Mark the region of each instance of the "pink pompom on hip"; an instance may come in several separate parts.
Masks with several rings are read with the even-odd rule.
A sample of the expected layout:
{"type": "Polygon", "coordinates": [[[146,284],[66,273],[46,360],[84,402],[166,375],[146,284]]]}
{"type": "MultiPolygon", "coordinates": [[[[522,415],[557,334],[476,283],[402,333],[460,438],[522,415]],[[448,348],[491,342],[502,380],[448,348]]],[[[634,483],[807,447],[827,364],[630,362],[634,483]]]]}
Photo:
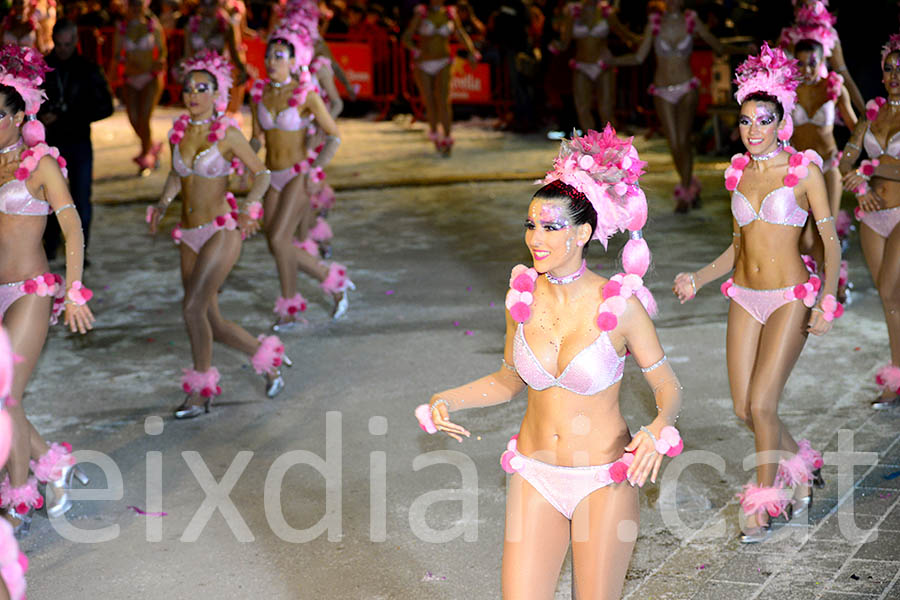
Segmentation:
{"type": "Polygon", "coordinates": [[[731,290],[733,286],[733,278],[729,278],[729,279],[722,283],[720,287],[720,290],[723,295],[727,297],[732,297],[733,293],[731,290]]]}
{"type": "Polygon", "coordinates": [[[609,469],[609,475],[613,482],[620,483],[625,480],[627,475],[628,465],[620,459],[612,464],[609,469]]]}
{"type": "Polygon", "coordinates": [[[516,456],[515,452],[507,450],[501,454],[500,463],[501,467],[506,473],[511,474],[517,472],[512,463],[516,456]]]}

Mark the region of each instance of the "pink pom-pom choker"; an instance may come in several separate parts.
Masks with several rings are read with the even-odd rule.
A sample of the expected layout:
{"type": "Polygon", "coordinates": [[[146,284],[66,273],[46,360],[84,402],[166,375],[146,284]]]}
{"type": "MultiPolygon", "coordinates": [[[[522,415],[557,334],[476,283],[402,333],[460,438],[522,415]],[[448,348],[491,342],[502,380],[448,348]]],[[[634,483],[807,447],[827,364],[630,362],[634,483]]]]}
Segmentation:
{"type": "Polygon", "coordinates": [[[799,71],[797,66],[798,61],[789,57],[779,48],[772,49],[765,41],[758,56],[750,56],[738,67],[734,81],[738,88],[735,97],[738,103],[742,104],[746,97],[754,93],[764,93],[775,97],[781,105],[786,116],[792,112],[796,99],[796,89],[800,82],[799,71]]]}

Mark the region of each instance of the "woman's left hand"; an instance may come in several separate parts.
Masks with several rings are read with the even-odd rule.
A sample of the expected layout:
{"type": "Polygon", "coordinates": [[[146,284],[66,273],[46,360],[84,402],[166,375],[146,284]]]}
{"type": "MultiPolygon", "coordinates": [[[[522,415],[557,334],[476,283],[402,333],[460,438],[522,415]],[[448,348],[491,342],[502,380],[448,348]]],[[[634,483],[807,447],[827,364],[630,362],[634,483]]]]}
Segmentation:
{"type": "MultiPolygon", "coordinates": [[[[627,471],[627,479],[632,485],[643,486],[649,476],[652,483],[656,484],[656,480],[663,456],[656,451],[654,440],[644,431],[639,431],[625,448],[625,451],[634,453],[634,459],[627,471]]],[[[652,424],[647,427],[655,436],[659,437],[662,427],[652,424]]]]}
{"type": "Polygon", "coordinates": [[[72,333],[77,333],[85,334],[94,327],[92,325],[95,319],[87,304],[79,305],[68,301],[65,305],[65,313],[64,322],[69,328],[72,333]]]}
{"type": "Polygon", "coordinates": [[[258,220],[252,219],[246,214],[240,214],[238,217],[238,225],[243,238],[250,238],[260,230],[260,223],[258,220]]]}
{"type": "Polygon", "coordinates": [[[826,333],[831,329],[832,323],[824,319],[824,313],[821,308],[816,307],[811,312],[807,330],[808,332],[818,336],[824,335],[826,333]]]}

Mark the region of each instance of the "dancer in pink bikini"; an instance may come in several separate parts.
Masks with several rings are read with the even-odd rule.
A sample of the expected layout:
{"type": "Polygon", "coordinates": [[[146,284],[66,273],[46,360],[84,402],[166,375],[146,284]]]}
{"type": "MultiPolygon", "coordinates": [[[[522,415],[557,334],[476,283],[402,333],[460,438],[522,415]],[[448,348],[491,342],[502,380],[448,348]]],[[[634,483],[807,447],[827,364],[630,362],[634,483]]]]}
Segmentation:
{"type": "Polygon", "coordinates": [[[294,22],[285,24],[273,31],[267,44],[266,65],[269,79],[257,80],[250,92],[253,105],[253,143],[257,149],[265,141],[267,166],[272,171],[270,188],[265,199],[264,227],[270,251],[275,259],[281,286],[281,296],[277,299],[274,310],[278,317],[273,329],[277,331],[288,331],[296,328],[307,305],[305,298],[297,291],[297,269],[301,270],[320,282],[320,288],[334,300],[333,319],[341,318],[348,308],[348,290],[355,289],[344,265],[337,263],[328,264],[321,261],[317,244],[306,237],[315,222],[315,213],[311,205],[311,197],[318,192],[324,177],[324,168],[332,159],[340,144],[339,131],[312,83],[308,68],[313,55],[312,39],[307,31],[294,22]],[[309,129],[313,119],[327,136],[322,147],[310,148],[309,129]],[[295,231],[302,242],[294,242],[295,231]]]}
{"type": "Polygon", "coordinates": [[[72,506],[68,491],[74,474],[84,483],[88,480],[76,468],[69,444],[46,443],[26,417],[24,406],[25,388],[36,365],[48,333],[48,327],[65,308],[65,324],[73,332],[85,333],[92,328],[93,316],[87,305],[92,293],[82,284],[84,249],[81,223],[66,183],[64,165],[57,150],[44,144],[44,128],[35,117],[44,98],[41,88],[47,68],[40,54],[34,49],[7,44],[0,49],[0,194],[0,321],[9,334],[13,351],[23,359],[17,366],[6,406],[13,423],[13,436],[6,477],[0,484],[0,508],[19,536],[28,532],[33,511],[46,505],[49,516],[60,517],[72,506]],[[65,238],[66,280],[48,271],[47,259],[41,241],[49,214],[55,214],[65,238]],[[44,497],[38,492],[38,481],[46,484],[44,497]]]}
{"type": "Polygon", "coordinates": [[[413,59],[415,80],[424,104],[429,130],[428,136],[439,152],[446,156],[450,154],[454,141],[451,134],[452,118],[452,109],[450,97],[450,69],[453,57],[450,52],[450,37],[455,33],[468,51],[470,62],[474,64],[480,56],[462,25],[454,7],[444,7],[444,0],[429,0],[417,7],[412,19],[402,37],[403,44],[409,51],[413,59]],[[438,124],[442,126],[443,132],[438,133],[438,124]],[[417,35],[418,43],[413,41],[417,35]]]}
{"type": "Polygon", "coordinates": [[[820,336],[830,329],[832,320],[842,314],[843,308],[836,300],[840,251],[821,167],[821,159],[812,149],[801,153],[785,144],[792,134],[792,118],[799,76],[796,61],[764,44],[758,56],[749,57],[737,70],[740,135],[748,153],[735,155],[725,174],[734,218],[733,242],[714,262],[693,273],[679,273],[672,289],[682,302],[692,299],[700,288],[734,270],[734,276],[722,285],[722,292],[731,300],[726,338],[728,375],[735,413],[754,433],[757,452],[780,452],[786,457],[777,464],[764,457],[757,462],[756,483],[747,484],[741,497],[744,518],[742,542],[748,543],[765,541],[771,533],[770,518],[800,513],[810,507],[813,483],[822,483],[817,471],[822,461],[806,439],[795,441],[777,413],[780,396],[809,333],[820,336]],[[824,243],[824,285],[817,275],[809,273],[797,247],[801,231],[811,216],[824,243]]]}
{"type": "Polygon", "coordinates": [[[212,399],[220,394],[218,369],[212,366],[213,341],[219,341],[251,356],[253,369],[266,378],[266,395],[273,398],[284,388],[284,381],[278,368],[285,359],[283,345],[276,336],[253,336],[237,324],[227,320],[220,313],[217,296],[240,254],[243,238],[258,230],[262,209],[261,200],[269,184],[269,173],[231,118],[224,117],[230,86],[232,65],[217,53],[207,52],[185,61],[184,102],[189,112],[177,119],[169,135],[173,164],[159,203],[147,209],[147,219],[151,233],[155,233],[160,220],[177,194],[182,196],[181,220],[171,235],[181,251],[181,269],[184,288],[183,313],[193,355],[193,368],[185,369],[181,384],[187,396],[174,413],[176,419],[194,418],[209,410],[212,399]],[[253,184],[244,206],[240,207],[226,188],[233,158],[240,159],[253,175],[253,184]]]}
{"type": "Polygon", "coordinates": [[[713,35],[692,10],[683,10],[683,0],[667,0],[665,13],[652,12],[645,29],[643,40],[635,54],[614,58],[614,65],[635,66],[644,62],[653,48],[656,58],[654,81],[648,91],[654,98],[654,106],[665,134],[680,182],[674,189],[675,212],[684,213],[699,205],[701,186],[699,180],[693,176],[693,148],[691,137],[697,109],[699,80],[692,72],[690,59],[693,52],[693,40],[695,35],[700,36],[718,55],[741,50],[724,45],[713,35]]]}
{"type": "MultiPolygon", "coordinates": [[[[842,191],[841,176],[838,168],[839,154],[833,131],[836,115],[840,115],[844,124],[852,130],[856,125],[856,116],[853,110],[849,92],[840,74],[827,70],[825,58],[831,56],[837,39],[833,29],[822,27],[811,28],[797,25],[782,31],[782,41],[789,46],[800,67],[801,83],[797,89],[797,102],[792,113],[794,131],[791,141],[793,146],[800,151],[811,149],[824,158],[823,171],[831,211],[840,225],[837,229],[842,245],[849,234],[849,216],[839,210],[842,191]]],[[[801,238],[801,247],[805,253],[811,254],[818,265],[823,259],[823,244],[811,223],[807,223],[801,238]]],[[[847,297],[848,269],[846,261],[841,262],[837,299],[843,303],[847,297]]]]}
{"type": "Polygon", "coordinates": [[[35,48],[37,48],[38,35],[40,24],[37,13],[33,4],[24,0],[13,0],[7,14],[2,23],[2,42],[35,48]]]}
{"type": "Polygon", "coordinates": [[[415,410],[421,426],[429,433],[441,431],[460,441],[470,433],[449,419],[452,411],[506,403],[527,387],[528,405],[518,434],[511,439],[500,463],[512,477],[508,486],[502,576],[503,598],[552,598],[564,558],[571,543],[576,597],[619,599],[639,528],[638,489],[649,479],[655,483],[663,455],[676,456],[684,446],[674,425],[681,406],[681,387],[667,360],[650,317],[656,306],[642,279],[650,263],[650,251],[641,234],[647,218],[647,202],[637,182],[645,167],[629,139],[618,138],[611,127],[563,142],[559,157],[531,201],[525,220],[525,241],[535,263],[532,269],[520,264],[513,269],[506,301],[506,338],[502,364],[496,372],[465,385],[439,393],[415,410]],[[618,406],[626,352],[630,351],[655,394],[658,416],[632,436],[618,406]],[[592,239],[606,247],[609,237],[628,230],[630,238],[622,254],[625,271],[608,279],[587,270],[586,253],[592,239]]]}
{"type": "Polygon", "coordinates": [[[166,67],[167,53],[164,33],[158,20],[147,8],[144,0],[129,0],[126,18],[117,26],[113,46],[112,60],[108,79],[112,81],[118,81],[118,65],[123,62],[125,82],[122,88],[122,95],[130,123],[140,140],[141,153],[133,159],[139,168],[139,174],[146,176],[158,165],[158,158],[163,143],[153,143],[150,124],[153,112],[161,98],[166,67]]]}
{"type": "Polygon", "coordinates": [[[865,117],[860,120],[844,150],[840,165],[845,188],[857,195],[859,204],[857,215],[861,222],[860,241],[867,265],[881,299],[889,338],[891,362],[879,369],[876,375],[876,383],[882,388],[880,394],[872,403],[872,407],[879,410],[900,406],[900,243],[900,167],[900,34],[894,34],[882,50],[883,83],[888,93],[887,99],[880,97],[868,102],[865,117]],[[868,156],[855,171],[852,167],[860,160],[863,149],[868,156]]]}
{"type": "Polygon", "coordinates": [[[560,43],[551,42],[550,52],[564,52],[573,40],[575,44],[575,55],[569,64],[573,71],[573,92],[579,125],[583,131],[595,129],[594,108],[598,111],[601,123],[613,123],[615,103],[615,79],[607,40],[611,31],[628,41],[634,36],[618,21],[615,8],[607,1],[581,0],[566,5],[560,43]]]}

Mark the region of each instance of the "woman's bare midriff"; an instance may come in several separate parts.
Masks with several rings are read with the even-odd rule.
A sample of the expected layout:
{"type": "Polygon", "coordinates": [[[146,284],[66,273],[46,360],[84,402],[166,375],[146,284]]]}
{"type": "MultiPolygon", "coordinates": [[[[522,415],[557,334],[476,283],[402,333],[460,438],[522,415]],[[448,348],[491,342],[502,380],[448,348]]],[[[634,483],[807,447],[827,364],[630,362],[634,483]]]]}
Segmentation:
{"type": "Polygon", "coordinates": [[[527,410],[521,426],[517,449],[524,455],[552,464],[564,466],[582,466],[607,464],[621,458],[624,447],[631,439],[627,426],[619,410],[619,382],[593,396],[582,396],[558,387],[552,387],[542,391],[529,390],[527,410]]]}
{"type": "Polygon", "coordinates": [[[190,228],[197,227],[208,223],[217,217],[232,211],[225,197],[227,190],[227,177],[207,178],[192,175],[182,179],[182,205],[181,222],[183,227],[190,228]]]}
{"type": "Polygon", "coordinates": [[[0,214],[0,283],[7,283],[31,278],[44,273],[49,269],[47,260],[42,244],[42,238],[47,219],[43,217],[0,214]]]}
{"type": "MultiPolygon", "coordinates": [[[[266,140],[266,167],[271,170],[280,170],[288,168],[302,161],[307,159],[306,144],[306,130],[294,131],[286,131],[278,129],[272,129],[265,132],[266,140]]],[[[279,113],[270,111],[274,115],[279,113]]]]}
{"type": "Polygon", "coordinates": [[[739,285],[753,289],[765,290],[781,288],[806,282],[809,276],[805,266],[797,250],[802,228],[782,225],[775,225],[757,220],[741,229],[740,249],[734,272],[734,282],[739,285]]]}

